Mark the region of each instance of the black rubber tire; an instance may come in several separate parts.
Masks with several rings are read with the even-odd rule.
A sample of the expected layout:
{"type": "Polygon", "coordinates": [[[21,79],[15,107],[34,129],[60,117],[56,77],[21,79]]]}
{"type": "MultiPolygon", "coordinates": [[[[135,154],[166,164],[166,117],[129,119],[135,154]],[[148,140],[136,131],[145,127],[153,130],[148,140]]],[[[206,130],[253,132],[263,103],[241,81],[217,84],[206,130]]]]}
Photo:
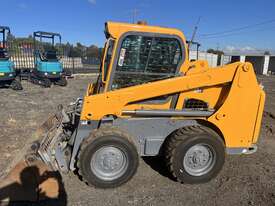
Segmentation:
{"type": "Polygon", "coordinates": [[[11,89],[16,90],[23,90],[23,88],[21,82],[15,79],[11,82],[10,87],[11,89]]]}
{"type": "Polygon", "coordinates": [[[112,127],[109,127],[96,130],[93,134],[82,142],[79,153],[78,152],[77,163],[78,173],[81,178],[80,179],[90,186],[94,186],[98,188],[112,188],[117,187],[129,181],[135,174],[137,170],[139,163],[139,159],[137,151],[135,146],[132,142],[130,138],[124,133],[112,127]],[[124,151],[127,156],[128,162],[128,166],[126,170],[123,175],[116,179],[111,181],[107,181],[99,178],[94,174],[90,166],[91,159],[94,153],[102,146],[114,146],[124,151]]]}
{"type": "Polygon", "coordinates": [[[62,77],[54,83],[57,85],[62,86],[64,87],[67,86],[67,82],[66,78],[62,77]]]}
{"type": "Polygon", "coordinates": [[[190,127],[185,127],[178,130],[170,136],[166,145],[165,146],[165,157],[168,168],[171,173],[179,182],[184,183],[193,184],[200,183],[204,183],[209,181],[215,177],[219,173],[223,166],[225,157],[225,148],[224,143],[221,137],[217,133],[210,129],[206,127],[200,126],[188,126],[190,127]],[[188,173],[185,169],[183,164],[183,160],[186,153],[191,146],[198,144],[200,144],[203,143],[210,145],[216,153],[216,160],[214,164],[212,169],[207,173],[203,175],[199,176],[193,176],[188,173]]]}

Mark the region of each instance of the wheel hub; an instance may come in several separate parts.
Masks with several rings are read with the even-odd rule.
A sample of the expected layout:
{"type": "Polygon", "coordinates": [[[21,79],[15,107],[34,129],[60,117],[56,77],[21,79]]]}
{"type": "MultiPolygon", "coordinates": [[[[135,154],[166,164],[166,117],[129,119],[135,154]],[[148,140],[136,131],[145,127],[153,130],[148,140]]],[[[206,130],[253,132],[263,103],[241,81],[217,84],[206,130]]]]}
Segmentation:
{"type": "Polygon", "coordinates": [[[101,165],[105,168],[103,169],[110,170],[114,170],[120,165],[121,165],[122,161],[121,163],[121,158],[124,158],[120,155],[122,154],[116,154],[112,152],[107,153],[109,154],[104,154],[101,158],[101,165]]]}
{"type": "Polygon", "coordinates": [[[197,144],[193,146],[186,152],[186,153],[184,157],[183,164],[184,168],[188,174],[192,175],[193,176],[200,176],[205,174],[209,172],[213,167],[215,163],[216,159],[216,154],[214,150],[210,145],[204,144],[197,144]]]}
{"type": "Polygon", "coordinates": [[[122,176],[126,170],[128,165],[128,161],[126,156],[124,152],[118,148],[110,146],[104,146],[95,152],[91,160],[91,168],[93,172],[97,177],[102,179],[105,180],[113,180],[118,178],[122,176]]]}

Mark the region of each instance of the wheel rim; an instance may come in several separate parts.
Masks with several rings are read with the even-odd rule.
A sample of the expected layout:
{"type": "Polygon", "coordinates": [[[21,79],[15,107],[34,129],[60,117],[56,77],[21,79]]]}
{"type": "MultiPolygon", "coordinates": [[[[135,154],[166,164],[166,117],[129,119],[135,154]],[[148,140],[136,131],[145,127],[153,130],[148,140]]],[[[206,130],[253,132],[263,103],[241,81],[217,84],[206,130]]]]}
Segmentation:
{"type": "Polygon", "coordinates": [[[193,176],[201,176],[207,174],[214,167],[216,160],[216,153],[212,146],[211,146],[207,144],[197,144],[189,148],[184,157],[183,164],[185,171],[189,174],[193,176]]]}
{"type": "Polygon", "coordinates": [[[91,164],[90,164],[92,172],[99,178],[103,180],[111,181],[116,179],[120,177],[126,172],[128,165],[128,160],[126,155],[125,152],[120,149],[116,147],[110,146],[104,146],[97,150],[94,154],[91,160],[91,164]]]}

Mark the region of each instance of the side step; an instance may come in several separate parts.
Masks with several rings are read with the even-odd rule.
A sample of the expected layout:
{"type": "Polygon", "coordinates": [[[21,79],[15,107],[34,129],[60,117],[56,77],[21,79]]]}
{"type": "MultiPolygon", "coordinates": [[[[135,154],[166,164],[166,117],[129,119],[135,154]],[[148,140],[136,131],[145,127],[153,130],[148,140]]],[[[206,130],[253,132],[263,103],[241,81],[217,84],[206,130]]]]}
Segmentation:
{"type": "Polygon", "coordinates": [[[257,145],[252,145],[251,147],[247,148],[239,148],[241,147],[233,148],[226,148],[226,153],[230,155],[237,155],[246,154],[244,155],[248,154],[252,154],[256,152],[257,150],[257,145]]]}

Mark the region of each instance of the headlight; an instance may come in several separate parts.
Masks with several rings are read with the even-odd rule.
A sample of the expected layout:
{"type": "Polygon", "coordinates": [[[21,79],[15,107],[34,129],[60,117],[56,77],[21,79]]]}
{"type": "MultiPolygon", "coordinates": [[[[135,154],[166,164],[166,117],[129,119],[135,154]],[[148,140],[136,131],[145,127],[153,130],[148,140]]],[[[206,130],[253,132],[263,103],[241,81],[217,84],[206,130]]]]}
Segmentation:
{"type": "Polygon", "coordinates": [[[9,77],[12,77],[13,76],[12,72],[10,75],[9,73],[9,77]]]}
{"type": "Polygon", "coordinates": [[[47,72],[44,73],[47,77],[48,73],[47,72]]]}

